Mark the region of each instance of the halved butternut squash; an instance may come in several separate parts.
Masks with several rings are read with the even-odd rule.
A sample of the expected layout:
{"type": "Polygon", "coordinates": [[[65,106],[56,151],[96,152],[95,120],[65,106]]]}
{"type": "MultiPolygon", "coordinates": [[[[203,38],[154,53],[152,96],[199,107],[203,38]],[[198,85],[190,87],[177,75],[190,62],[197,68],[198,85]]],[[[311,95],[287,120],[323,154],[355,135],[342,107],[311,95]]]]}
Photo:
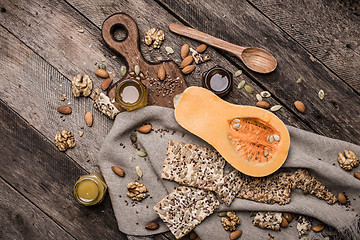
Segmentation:
{"type": "Polygon", "coordinates": [[[290,143],[290,138],[289,133],[284,123],[274,114],[266,110],[257,107],[236,105],[226,102],[205,88],[197,87],[188,87],[179,98],[175,100],[175,117],[177,121],[182,127],[206,141],[216,149],[224,158],[229,163],[236,169],[249,176],[260,177],[269,175],[277,170],[282,166],[286,159],[288,154],[290,143]]]}

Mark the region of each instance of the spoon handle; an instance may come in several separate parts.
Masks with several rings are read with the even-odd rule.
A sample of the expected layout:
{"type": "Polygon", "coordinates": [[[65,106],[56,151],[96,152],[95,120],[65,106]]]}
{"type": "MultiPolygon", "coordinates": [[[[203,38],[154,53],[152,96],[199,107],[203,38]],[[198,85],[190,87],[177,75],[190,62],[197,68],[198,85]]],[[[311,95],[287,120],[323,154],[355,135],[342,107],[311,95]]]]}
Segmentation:
{"type": "Polygon", "coordinates": [[[194,39],[212,46],[226,51],[237,55],[241,55],[242,51],[246,48],[228,42],[212,36],[192,28],[185,26],[181,24],[173,23],[172,22],[169,26],[170,31],[171,31],[180,35],[188,37],[194,39]]]}

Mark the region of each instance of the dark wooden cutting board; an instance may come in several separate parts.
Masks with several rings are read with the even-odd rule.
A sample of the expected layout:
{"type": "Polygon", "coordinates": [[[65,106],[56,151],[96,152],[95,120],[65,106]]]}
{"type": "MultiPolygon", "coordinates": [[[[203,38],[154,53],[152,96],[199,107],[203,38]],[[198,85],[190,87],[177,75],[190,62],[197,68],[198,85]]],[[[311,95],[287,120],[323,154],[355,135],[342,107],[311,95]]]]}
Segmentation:
{"type": "Polygon", "coordinates": [[[136,65],[140,65],[140,69],[146,78],[141,82],[148,88],[148,105],[154,105],[166,107],[173,107],[173,100],[174,96],[183,92],[187,88],[187,84],[181,72],[176,63],[170,60],[158,62],[148,62],[143,56],[140,49],[140,42],[139,31],[136,22],[128,15],[124,13],[118,13],[108,17],[104,22],[102,26],[102,36],[106,44],[114,51],[122,56],[127,61],[127,73],[122,79],[110,86],[108,93],[108,95],[112,101],[115,97],[115,90],[118,83],[130,76],[129,74],[134,71],[136,65]],[[166,73],[166,77],[164,81],[160,81],[157,76],[158,70],[161,65],[165,66],[166,73]],[[123,40],[117,40],[114,35],[114,31],[119,30],[125,31],[126,35],[123,40]]]}

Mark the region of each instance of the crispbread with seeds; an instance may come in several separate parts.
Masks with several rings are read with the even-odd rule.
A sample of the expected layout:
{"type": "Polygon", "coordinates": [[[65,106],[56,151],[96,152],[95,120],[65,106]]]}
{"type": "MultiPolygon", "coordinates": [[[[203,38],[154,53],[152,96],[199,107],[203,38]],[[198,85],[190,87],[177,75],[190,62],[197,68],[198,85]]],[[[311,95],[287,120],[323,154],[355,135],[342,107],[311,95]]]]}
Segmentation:
{"type": "Polygon", "coordinates": [[[212,214],[214,210],[218,208],[220,204],[215,195],[211,192],[204,190],[183,186],[180,186],[159,202],[153,208],[168,227],[177,239],[181,238],[188,233],[204,220],[208,216],[212,214]]]}
{"type": "Polygon", "coordinates": [[[214,191],[216,190],[220,180],[223,178],[223,172],[225,161],[217,151],[193,144],[189,144],[173,141],[168,141],[167,158],[165,159],[161,178],[178,182],[180,184],[207,190],[214,191]]]}
{"type": "Polygon", "coordinates": [[[234,170],[223,178],[221,180],[220,184],[217,189],[216,192],[221,199],[228,205],[230,205],[240,190],[243,182],[244,175],[237,170],[234,170]]]}

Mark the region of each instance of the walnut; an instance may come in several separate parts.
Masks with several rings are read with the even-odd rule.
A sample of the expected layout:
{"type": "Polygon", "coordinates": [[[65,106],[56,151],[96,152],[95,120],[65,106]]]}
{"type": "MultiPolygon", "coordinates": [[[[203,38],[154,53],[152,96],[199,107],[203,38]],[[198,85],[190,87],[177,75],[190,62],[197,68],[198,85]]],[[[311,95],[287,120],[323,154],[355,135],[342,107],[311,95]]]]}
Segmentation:
{"type": "Polygon", "coordinates": [[[282,213],[278,212],[257,212],[253,220],[253,225],[258,227],[260,228],[269,229],[277,231],[281,229],[280,228],[282,220],[282,213]]]}
{"type": "Polygon", "coordinates": [[[127,192],[127,196],[133,200],[136,201],[142,201],[143,199],[147,198],[148,194],[147,193],[147,189],[144,184],[142,184],[138,182],[130,182],[127,186],[129,192],[127,192]]]}
{"type": "Polygon", "coordinates": [[[228,218],[225,217],[221,218],[221,223],[225,230],[234,231],[235,231],[237,226],[241,223],[239,218],[237,217],[235,212],[228,211],[226,214],[228,218]]]}
{"type": "Polygon", "coordinates": [[[198,64],[203,63],[207,61],[211,60],[211,57],[207,55],[203,56],[203,55],[199,53],[195,50],[191,48],[190,49],[190,50],[194,59],[195,63],[198,64]]]}
{"type": "Polygon", "coordinates": [[[299,216],[297,225],[297,229],[300,237],[301,236],[306,234],[310,231],[311,227],[311,224],[309,220],[303,216],[299,216]]]}
{"type": "Polygon", "coordinates": [[[160,47],[162,43],[165,38],[164,33],[162,30],[159,30],[155,28],[152,28],[148,31],[147,31],[146,35],[144,41],[145,39],[145,44],[149,46],[153,43],[153,48],[160,48],[160,47]]]}
{"type": "Polygon", "coordinates": [[[58,148],[61,151],[65,151],[69,148],[73,148],[75,145],[75,140],[73,134],[69,131],[65,130],[61,130],[63,131],[57,133],[55,136],[55,144],[58,148]]]}
{"type": "Polygon", "coordinates": [[[92,82],[91,78],[87,75],[84,75],[84,77],[80,74],[74,77],[73,78],[71,82],[72,84],[72,91],[75,97],[83,96],[86,97],[90,95],[92,88],[92,82]]]}
{"type": "Polygon", "coordinates": [[[353,152],[349,150],[344,150],[345,156],[341,153],[338,154],[338,161],[341,167],[346,170],[349,171],[358,166],[359,166],[359,160],[357,156],[353,152]]]}
{"type": "Polygon", "coordinates": [[[110,98],[103,93],[100,93],[99,89],[95,89],[95,91],[93,99],[93,106],[100,111],[105,115],[112,119],[114,119],[114,118],[120,111],[111,103],[110,98]]]}

